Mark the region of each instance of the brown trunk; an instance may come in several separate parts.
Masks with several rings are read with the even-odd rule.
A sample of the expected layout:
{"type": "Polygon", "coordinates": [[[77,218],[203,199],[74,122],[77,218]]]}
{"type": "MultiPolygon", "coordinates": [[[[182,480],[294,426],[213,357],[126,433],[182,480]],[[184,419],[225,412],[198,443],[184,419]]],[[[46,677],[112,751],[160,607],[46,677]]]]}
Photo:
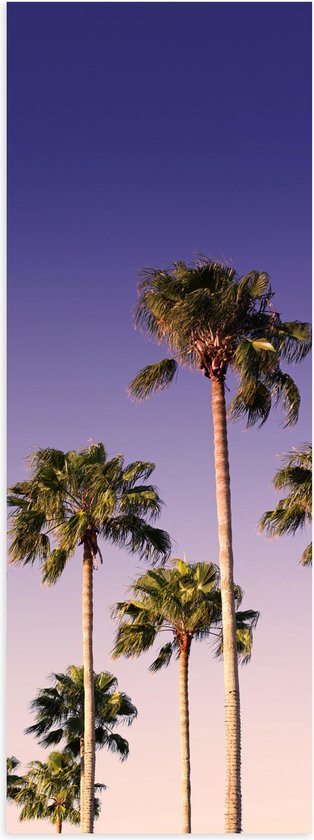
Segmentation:
{"type": "Polygon", "coordinates": [[[212,411],[213,415],[217,509],[219,545],[220,551],[219,557],[221,581],[223,636],[223,650],[225,693],[226,755],[227,786],[226,791],[226,833],[241,833],[241,750],[240,705],[237,652],[236,643],[236,630],[234,592],[232,542],[230,481],[229,468],[225,393],[224,380],[212,378],[212,411]]]}
{"type": "Polygon", "coordinates": [[[191,794],[190,771],[190,751],[189,728],[189,708],[188,685],[188,671],[190,647],[191,642],[188,636],[181,639],[180,650],[180,729],[181,751],[181,767],[182,789],[182,833],[191,833],[191,794]]]}
{"type": "Polygon", "coordinates": [[[80,823],[82,827],[83,825],[84,803],[84,797],[85,793],[84,786],[84,738],[82,735],[80,738],[80,823]]]}
{"type": "Polygon", "coordinates": [[[81,833],[93,833],[94,811],[95,754],[95,717],[93,659],[93,650],[92,646],[93,636],[93,562],[90,548],[86,541],[84,545],[83,572],[83,655],[84,679],[84,787],[83,816],[81,828],[81,833]]]}
{"type": "Polygon", "coordinates": [[[58,818],[56,824],[56,832],[58,833],[62,833],[62,819],[60,818],[58,818]]]}

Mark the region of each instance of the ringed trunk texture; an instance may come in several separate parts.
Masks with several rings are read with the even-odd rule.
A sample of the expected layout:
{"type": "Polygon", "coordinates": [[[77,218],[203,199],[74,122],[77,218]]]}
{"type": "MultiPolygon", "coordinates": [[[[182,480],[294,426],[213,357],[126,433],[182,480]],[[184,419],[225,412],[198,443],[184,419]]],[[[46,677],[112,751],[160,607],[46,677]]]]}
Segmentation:
{"type": "Polygon", "coordinates": [[[179,694],[180,708],[180,730],[181,752],[181,767],[182,789],[182,833],[191,833],[191,793],[190,770],[190,750],[189,727],[189,709],[188,686],[188,673],[190,646],[190,639],[185,636],[180,647],[180,656],[179,660],[180,666],[180,690],[179,694]]]}
{"type": "Polygon", "coordinates": [[[81,828],[81,833],[93,833],[94,813],[95,754],[95,714],[94,691],[93,658],[93,649],[92,644],[93,638],[93,561],[89,546],[84,543],[83,572],[83,649],[84,684],[84,786],[83,817],[81,828]]]}
{"type": "Polygon", "coordinates": [[[230,481],[229,468],[225,392],[224,380],[212,378],[212,411],[213,415],[216,489],[219,547],[219,562],[220,566],[223,634],[223,649],[225,700],[226,755],[226,833],[241,833],[241,749],[240,704],[236,634],[233,569],[230,481]]]}
{"type": "Polygon", "coordinates": [[[84,789],[84,737],[81,736],[80,739],[80,822],[81,826],[83,825],[84,803],[85,790],[84,789]]]}
{"type": "Polygon", "coordinates": [[[62,819],[60,818],[59,817],[56,823],[56,832],[58,833],[62,833],[62,819]]]}

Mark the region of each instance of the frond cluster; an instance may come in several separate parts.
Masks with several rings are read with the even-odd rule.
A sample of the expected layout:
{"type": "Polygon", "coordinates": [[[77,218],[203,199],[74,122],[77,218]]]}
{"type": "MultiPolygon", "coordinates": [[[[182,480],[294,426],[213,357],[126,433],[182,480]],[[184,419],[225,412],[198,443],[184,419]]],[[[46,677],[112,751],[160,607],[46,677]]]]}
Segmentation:
{"type": "Polygon", "coordinates": [[[165,389],[173,380],[178,364],[193,366],[211,379],[225,379],[229,366],[234,372],[239,385],[230,406],[230,417],[236,420],[245,416],[248,426],[265,422],[273,405],[282,404],[285,425],[293,425],[298,417],[300,398],[297,387],[293,380],[282,368],[282,363],[298,363],[307,355],[311,347],[311,329],[309,324],[297,321],[283,322],[272,304],[273,294],[268,274],[254,270],[240,278],[232,268],[202,257],[194,266],[189,267],[183,262],[174,263],[169,270],[145,269],[138,287],[138,301],[135,317],[135,325],[169,349],[174,356],[143,368],[133,380],[129,390],[134,399],[143,400],[152,393],[165,389]]]}
{"type": "MultiPolygon", "coordinates": [[[[179,558],[172,562],[172,566],[149,571],[135,581],[132,586],[132,599],[118,603],[112,608],[112,615],[117,620],[118,626],[113,653],[113,657],[136,657],[150,649],[161,632],[169,632],[173,639],[162,646],[156,658],[150,666],[150,670],[155,671],[168,666],[174,653],[178,657],[183,639],[209,639],[214,630],[217,641],[215,651],[217,655],[222,655],[222,618],[221,595],[219,587],[219,570],[214,564],[208,563],[188,564],[179,558]]],[[[256,611],[238,612],[242,597],[242,590],[236,586],[234,595],[236,608],[239,658],[245,662],[250,658],[252,643],[252,631],[259,617],[256,611]]]]}
{"type": "MultiPolygon", "coordinates": [[[[259,526],[261,531],[265,531],[268,536],[273,537],[288,534],[295,534],[297,530],[303,527],[312,520],[312,446],[308,444],[299,450],[294,450],[283,458],[283,467],[277,471],[273,483],[276,490],[286,489],[288,492],[285,498],[281,499],[274,510],[266,512],[261,519],[259,526]]],[[[312,559],[312,543],[303,552],[300,561],[302,565],[311,565],[312,559]]]]}
{"type": "Polygon", "coordinates": [[[8,502],[10,509],[11,527],[10,562],[14,564],[27,564],[40,560],[43,583],[53,585],[61,575],[67,562],[80,544],[87,545],[93,557],[101,556],[97,536],[102,537],[153,562],[166,559],[170,552],[170,540],[168,534],[152,524],[160,514],[162,503],[155,485],[145,483],[155,468],[153,464],[139,461],[125,466],[122,455],[108,459],[104,446],[99,442],[80,452],[72,451],[65,453],[55,449],[42,449],[34,453],[29,462],[31,473],[30,480],[15,484],[9,491],[8,502]]]}
{"type": "MultiPolygon", "coordinates": [[[[21,777],[19,788],[14,798],[17,805],[21,806],[19,820],[42,819],[48,820],[53,824],[66,821],[72,824],[79,824],[80,820],[80,765],[69,753],[53,751],[48,757],[47,762],[35,761],[29,762],[27,773],[21,777]]],[[[95,816],[98,817],[100,813],[100,800],[95,798],[95,816]]],[[[104,785],[95,784],[95,790],[105,789],[104,785]]]]}
{"type": "MultiPolygon", "coordinates": [[[[26,729],[26,734],[31,734],[38,738],[40,744],[46,748],[59,744],[61,740],[65,741],[65,750],[76,757],[80,755],[80,740],[84,735],[84,671],[82,666],[71,665],[65,673],[51,674],[51,686],[40,690],[31,703],[31,708],[35,715],[35,723],[26,729]]],[[[95,737],[96,747],[101,748],[105,746],[110,750],[117,753],[121,760],[127,758],[129,751],[129,746],[127,741],[113,730],[121,724],[130,725],[137,716],[137,710],[128,695],[118,690],[117,679],[110,672],[102,672],[94,675],[95,719],[95,737]]]]}

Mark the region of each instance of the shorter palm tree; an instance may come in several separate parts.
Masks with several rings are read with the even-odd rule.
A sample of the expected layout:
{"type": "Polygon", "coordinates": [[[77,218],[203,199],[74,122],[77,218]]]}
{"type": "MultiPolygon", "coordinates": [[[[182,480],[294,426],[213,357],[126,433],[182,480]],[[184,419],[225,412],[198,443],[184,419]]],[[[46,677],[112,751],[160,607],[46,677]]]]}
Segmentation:
{"type": "Polygon", "coordinates": [[[103,539],[153,562],[167,559],[170,553],[170,539],[168,534],[152,524],[160,514],[162,503],[155,486],[145,483],[154,470],[154,464],[140,461],[125,465],[122,455],[109,459],[103,443],[93,443],[86,450],[65,452],[50,448],[37,450],[29,459],[31,474],[30,480],[16,483],[9,491],[8,502],[11,512],[11,527],[10,562],[19,565],[32,564],[38,559],[41,566],[43,583],[53,586],[60,577],[66,565],[79,546],[83,547],[82,621],[83,629],[84,700],[85,746],[84,823],[82,827],[84,833],[93,833],[93,813],[95,766],[95,735],[93,664],[93,570],[98,567],[98,556],[102,560],[99,540],[103,539]]]}
{"type": "MultiPolygon", "coordinates": [[[[46,748],[57,745],[64,739],[66,743],[65,750],[71,752],[74,757],[80,756],[81,793],[80,798],[82,813],[84,798],[84,670],[82,666],[71,665],[67,668],[66,673],[51,674],[52,685],[40,690],[31,703],[31,708],[35,713],[35,723],[26,729],[26,734],[33,734],[39,739],[39,743],[46,748]]],[[[124,693],[119,691],[116,676],[105,671],[94,675],[95,723],[95,743],[98,748],[106,747],[117,754],[122,761],[129,756],[129,745],[127,740],[113,730],[120,724],[130,725],[137,716],[137,710],[129,697],[124,693]]]]}
{"type": "MultiPolygon", "coordinates": [[[[187,564],[178,558],[175,567],[152,570],[135,581],[132,588],[134,599],[117,603],[111,612],[118,620],[118,627],[113,654],[115,658],[121,656],[134,657],[151,648],[160,632],[168,632],[172,639],[162,646],[149,669],[154,672],[169,664],[173,654],[179,659],[180,673],[180,726],[182,781],[182,833],[191,833],[191,801],[188,673],[192,639],[200,640],[214,636],[214,653],[221,658],[223,653],[221,592],[219,588],[219,568],[210,563],[187,564]]],[[[251,656],[253,628],[258,620],[258,612],[251,610],[243,612],[239,610],[243,594],[239,586],[234,586],[238,652],[242,662],[248,662],[251,656]]]]}
{"type": "MultiPolygon", "coordinates": [[[[47,762],[35,761],[29,762],[28,771],[22,778],[20,788],[15,798],[16,802],[23,807],[19,817],[20,821],[35,819],[47,820],[56,825],[56,832],[61,834],[63,822],[67,821],[73,824],[80,824],[80,810],[79,806],[80,794],[80,769],[79,765],[70,754],[54,751],[49,756],[47,762]]],[[[100,801],[96,797],[94,802],[95,816],[99,816],[100,810],[100,801]]],[[[94,786],[98,791],[105,789],[104,785],[98,784],[94,786]]]]}
{"type": "MultiPolygon", "coordinates": [[[[288,534],[293,534],[312,520],[312,448],[311,444],[306,444],[299,450],[294,449],[283,458],[283,467],[276,472],[273,482],[276,491],[284,488],[289,491],[286,497],[280,500],[274,510],[266,512],[260,520],[259,529],[272,537],[288,534]]],[[[310,543],[301,556],[300,563],[305,566],[312,565],[312,543],[310,543]]]]}

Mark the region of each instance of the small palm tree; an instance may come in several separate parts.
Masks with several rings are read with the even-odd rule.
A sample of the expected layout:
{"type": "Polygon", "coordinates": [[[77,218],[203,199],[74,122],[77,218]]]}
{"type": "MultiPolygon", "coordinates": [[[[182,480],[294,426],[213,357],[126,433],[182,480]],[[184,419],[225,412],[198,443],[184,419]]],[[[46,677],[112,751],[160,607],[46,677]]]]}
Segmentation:
{"type": "Polygon", "coordinates": [[[6,765],[7,773],[7,786],[6,795],[8,800],[15,800],[18,791],[21,783],[22,777],[15,772],[20,766],[20,761],[15,756],[7,757],[6,765]]]}
{"type": "MultiPolygon", "coordinates": [[[[56,832],[61,834],[63,822],[67,821],[73,824],[78,824],[80,820],[79,798],[80,792],[80,770],[79,765],[70,754],[55,751],[50,754],[46,763],[39,761],[30,762],[28,766],[28,772],[23,776],[19,791],[14,800],[23,807],[19,817],[20,821],[34,819],[45,819],[56,825],[56,832]]],[[[100,810],[100,801],[95,798],[94,805],[95,816],[99,816],[100,810]]],[[[104,785],[97,784],[94,789],[101,790],[105,789],[104,785]]]]}
{"type": "MultiPolygon", "coordinates": [[[[134,582],[132,588],[135,599],[118,603],[113,609],[113,615],[118,618],[119,624],[113,654],[114,658],[122,655],[129,657],[138,656],[153,645],[157,636],[166,631],[172,635],[171,640],[162,646],[149,670],[156,671],[169,664],[173,653],[179,658],[180,672],[180,726],[182,781],[182,833],[191,833],[191,801],[188,672],[192,639],[200,640],[214,636],[216,640],[215,647],[216,655],[221,656],[223,652],[221,593],[219,589],[219,572],[217,567],[210,563],[198,563],[189,565],[180,559],[176,561],[176,568],[168,568],[152,570],[134,582]]],[[[239,608],[243,594],[239,587],[234,587],[234,597],[236,613],[237,641],[238,653],[244,663],[250,659],[252,644],[252,630],[258,619],[258,613],[252,610],[240,612],[239,608]]]]}
{"type": "Polygon", "coordinates": [[[281,368],[281,362],[299,362],[309,351],[311,344],[310,325],[298,321],[284,322],[272,304],[273,295],[268,274],[254,270],[242,277],[237,276],[235,269],[202,257],[191,269],[182,261],[173,264],[169,270],[145,269],[138,290],[138,301],[135,317],[135,325],[170,351],[171,357],[143,368],[133,380],[129,390],[133,399],[140,400],[167,387],[175,377],[179,364],[195,369],[211,382],[215,461],[218,528],[225,655],[224,659],[227,765],[226,816],[226,832],[241,833],[241,730],[234,592],[230,482],[225,389],[226,376],[231,369],[237,379],[237,389],[229,407],[229,414],[234,419],[246,416],[248,427],[256,422],[265,423],[273,404],[282,403],[286,426],[297,421],[300,397],[294,380],[281,368]]]}
{"type": "MultiPolygon", "coordinates": [[[[26,734],[31,734],[38,738],[40,744],[46,748],[59,744],[63,738],[66,742],[66,750],[70,751],[75,757],[80,756],[80,793],[81,823],[83,818],[84,786],[84,679],[83,667],[71,665],[65,673],[51,674],[52,685],[40,690],[31,703],[31,708],[35,714],[36,723],[26,728],[26,734]]],[[[95,721],[95,746],[99,748],[106,746],[109,750],[116,752],[122,761],[129,756],[129,742],[119,734],[113,731],[119,724],[131,724],[137,715],[137,710],[127,695],[119,691],[116,677],[106,671],[94,675],[95,721]]]]}
{"type": "MultiPolygon", "coordinates": [[[[259,526],[261,531],[265,531],[267,535],[273,537],[296,532],[296,531],[312,521],[312,446],[308,443],[299,450],[294,449],[283,458],[283,467],[276,472],[273,483],[276,490],[287,489],[288,493],[286,497],[280,500],[273,511],[267,511],[260,520],[259,526]]],[[[305,566],[312,565],[312,543],[310,543],[301,556],[300,563],[305,566]]]]}
{"type": "Polygon", "coordinates": [[[93,625],[93,565],[97,565],[97,556],[102,560],[98,541],[100,537],[154,562],[159,558],[166,559],[170,551],[169,535],[150,524],[160,513],[161,501],[155,487],[145,483],[153,471],[154,464],[137,461],[125,467],[122,455],[108,459],[103,443],[91,445],[81,452],[70,451],[66,453],[55,449],[41,449],[34,453],[29,463],[32,472],[30,480],[17,483],[10,489],[8,502],[12,510],[10,561],[14,564],[33,564],[37,558],[41,564],[43,582],[51,586],[59,579],[67,562],[74,554],[79,545],[83,545],[83,633],[85,784],[83,833],[93,833],[94,782],[95,774],[95,731],[92,629],[93,625]]]}

